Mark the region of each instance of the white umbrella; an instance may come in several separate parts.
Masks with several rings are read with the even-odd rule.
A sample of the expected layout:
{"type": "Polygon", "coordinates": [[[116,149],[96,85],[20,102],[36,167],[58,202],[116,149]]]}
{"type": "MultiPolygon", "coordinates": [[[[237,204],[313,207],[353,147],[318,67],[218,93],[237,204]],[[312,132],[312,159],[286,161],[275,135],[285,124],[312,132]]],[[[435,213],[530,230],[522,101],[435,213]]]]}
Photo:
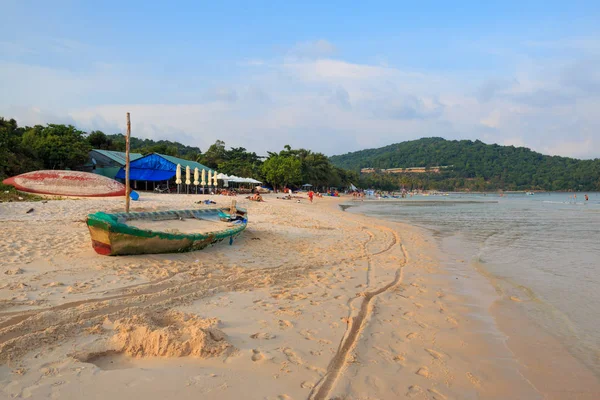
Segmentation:
{"type": "Polygon", "coordinates": [[[178,185],[182,183],[181,178],[181,165],[179,164],[177,164],[176,171],[176,184],[178,184],[178,185]]]}
{"type": "Polygon", "coordinates": [[[215,170],[213,177],[214,185],[216,187],[218,186],[217,173],[215,170]]]}
{"type": "Polygon", "coordinates": [[[207,184],[209,187],[212,186],[212,172],[210,169],[208,172],[208,177],[207,184]]]}
{"type": "Polygon", "coordinates": [[[186,185],[190,185],[191,184],[190,175],[190,169],[189,165],[187,166],[186,167],[186,179],[185,183],[186,185]]]}
{"type": "Polygon", "coordinates": [[[193,182],[195,186],[199,185],[199,171],[197,167],[194,170],[194,182],[193,182]]]}
{"type": "Polygon", "coordinates": [[[206,170],[204,169],[202,169],[201,180],[202,178],[201,183],[201,185],[204,186],[206,185],[206,170]]]}

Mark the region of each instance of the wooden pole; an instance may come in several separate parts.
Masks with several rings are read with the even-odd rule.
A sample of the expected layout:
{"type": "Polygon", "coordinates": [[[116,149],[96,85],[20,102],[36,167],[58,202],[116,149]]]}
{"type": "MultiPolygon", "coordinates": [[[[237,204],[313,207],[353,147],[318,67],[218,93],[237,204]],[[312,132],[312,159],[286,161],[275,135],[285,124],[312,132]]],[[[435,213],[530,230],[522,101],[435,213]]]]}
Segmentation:
{"type": "Polygon", "coordinates": [[[236,200],[234,199],[232,199],[232,201],[230,209],[230,219],[236,219],[237,217],[236,204],[236,200]]]}
{"type": "Polygon", "coordinates": [[[130,191],[131,193],[130,184],[130,139],[131,129],[130,118],[130,114],[131,113],[127,112],[127,121],[126,144],[126,167],[125,171],[126,189],[125,212],[129,213],[130,205],[130,191]]]}

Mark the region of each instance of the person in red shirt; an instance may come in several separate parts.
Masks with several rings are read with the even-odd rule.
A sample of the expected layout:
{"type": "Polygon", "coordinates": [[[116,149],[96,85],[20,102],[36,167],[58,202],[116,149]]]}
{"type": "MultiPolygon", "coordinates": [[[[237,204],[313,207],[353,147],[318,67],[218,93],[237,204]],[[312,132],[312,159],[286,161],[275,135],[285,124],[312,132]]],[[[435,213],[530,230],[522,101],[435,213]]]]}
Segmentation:
{"type": "Polygon", "coordinates": [[[312,190],[308,192],[308,196],[311,203],[313,202],[314,193],[312,190]]]}

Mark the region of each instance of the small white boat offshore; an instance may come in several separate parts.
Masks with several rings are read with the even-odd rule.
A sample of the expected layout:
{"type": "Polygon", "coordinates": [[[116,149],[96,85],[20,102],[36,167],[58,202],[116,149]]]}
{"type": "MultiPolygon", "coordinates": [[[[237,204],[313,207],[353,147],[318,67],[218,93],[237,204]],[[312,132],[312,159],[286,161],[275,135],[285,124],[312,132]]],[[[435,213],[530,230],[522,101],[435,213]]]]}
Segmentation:
{"type": "Polygon", "coordinates": [[[534,195],[534,193],[532,192],[526,192],[526,195],[534,195]]]}

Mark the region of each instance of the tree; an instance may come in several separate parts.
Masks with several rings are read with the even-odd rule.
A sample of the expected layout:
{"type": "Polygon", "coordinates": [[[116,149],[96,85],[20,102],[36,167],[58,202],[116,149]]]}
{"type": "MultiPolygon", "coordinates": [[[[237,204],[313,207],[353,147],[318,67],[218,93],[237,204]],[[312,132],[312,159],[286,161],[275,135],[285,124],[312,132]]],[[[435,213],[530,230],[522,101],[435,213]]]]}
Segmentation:
{"type": "Polygon", "coordinates": [[[225,142],[218,139],[214,144],[210,146],[208,150],[202,155],[198,161],[203,164],[210,168],[216,169],[220,163],[226,161],[226,157],[225,142]]]}
{"type": "Polygon", "coordinates": [[[260,177],[262,174],[262,159],[253,152],[248,152],[244,147],[239,147],[237,148],[232,148],[224,153],[225,160],[219,163],[217,167],[218,171],[222,172],[229,175],[233,175],[245,177],[260,177]]]}
{"type": "Polygon", "coordinates": [[[113,143],[111,139],[101,131],[93,131],[87,136],[87,140],[91,146],[91,147],[95,149],[112,150],[113,143]]]}
{"type": "Polygon", "coordinates": [[[265,161],[262,167],[263,174],[268,182],[272,184],[275,189],[279,187],[286,187],[289,185],[296,185],[300,184],[302,178],[301,169],[301,162],[298,158],[291,156],[287,156],[273,155],[265,161]]]}
{"type": "Polygon", "coordinates": [[[32,155],[43,163],[44,168],[51,169],[73,169],[80,166],[85,163],[88,158],[91,147],[89,143],[85,138],[85,133],[70,125],[49,124],[45,127],[38,125],[32,128],[27,129],[23,136],[22,144],[32,155]]]}

